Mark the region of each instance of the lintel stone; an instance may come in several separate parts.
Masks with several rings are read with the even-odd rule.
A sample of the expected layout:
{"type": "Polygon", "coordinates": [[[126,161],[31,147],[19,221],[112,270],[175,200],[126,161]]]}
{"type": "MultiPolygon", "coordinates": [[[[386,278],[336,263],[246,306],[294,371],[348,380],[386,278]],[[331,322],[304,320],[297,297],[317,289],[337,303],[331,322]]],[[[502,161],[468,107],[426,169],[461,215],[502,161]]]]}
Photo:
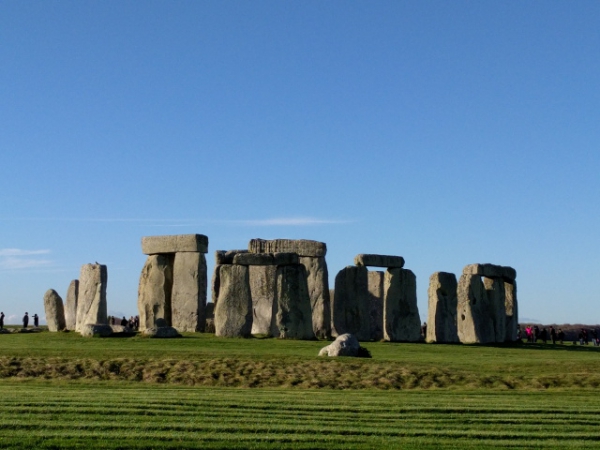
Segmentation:
{"type": "Polygon", "coordinates": [[[355,265],[360,266],[367,266],[389,268],[403,268],[405,263],[404,257],[398,256],[384,255],[372,254],[358,254],[354,259],[355,265]]]}
{"type": "Polygon", "coordinates": [[[514,268],[507,266],[503,266],[486,263],[484,264],[471,264],[464,267],[463,274],[468,275],[476,275],[491,278],[501,278],[510,283],[515,281],[516,277],[516,271],[514,268]]]}
{"type": "Polygon", "coordinates": [[[142,238],[142,252],[147,255],[158,254],[184,252],[190,252],[207,253],[208,249],[208,237],[200,234],[190,234],[186,235],[174,235],[148,236],[142,238]]]}
{"type": "Polygon", "coordinates": [[[275,253],[279,252],[290,253],[296,253],[302,257],[325,257],[327,250],[326,244],[322,242],[301,239],[297,240],[287,239],[276,239],[272,240],[252,239],[249,243],[249,251],[252,253],[275,253]]]}

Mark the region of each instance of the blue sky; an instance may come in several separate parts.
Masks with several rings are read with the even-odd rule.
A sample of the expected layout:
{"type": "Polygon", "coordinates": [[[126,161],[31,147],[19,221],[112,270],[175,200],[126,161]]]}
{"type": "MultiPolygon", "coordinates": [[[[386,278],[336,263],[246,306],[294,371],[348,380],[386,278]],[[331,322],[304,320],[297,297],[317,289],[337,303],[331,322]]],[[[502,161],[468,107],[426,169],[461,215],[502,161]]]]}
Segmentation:
{"type": "Polygon", "coordinates": [[[216,249],[245,248],[251,238],[305,238],[327,242],[330,280],[359,253],[401,254],[417,276],[421,320],[426,319],[428,278],[435,271],[461,272],[465,265],[481,261],[516,267],[521,317],[547,322],[600,323],[596,282],[600,265],[599,208],[600,180],[600,3],[596,1],[301,1],[16,1],[0,2],[0,309],[16,323],[25,312],[43,314],[43,294],[52,287],[65,297],[70,280],[78,278],[81,264],[97,261],[108,265],[108,305],[111,312],[135,315],[139,275],[145,260],[139,241],[145,235],[201,233],[209,236],[209,278],[216,249]]]}

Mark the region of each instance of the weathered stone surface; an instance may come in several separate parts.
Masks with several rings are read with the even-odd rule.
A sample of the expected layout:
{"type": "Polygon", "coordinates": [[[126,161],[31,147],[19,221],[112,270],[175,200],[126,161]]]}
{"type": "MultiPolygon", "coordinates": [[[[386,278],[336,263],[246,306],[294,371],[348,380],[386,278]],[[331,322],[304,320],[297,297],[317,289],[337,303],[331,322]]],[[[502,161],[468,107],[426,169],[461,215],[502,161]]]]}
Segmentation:
{"type": "Polygon", "coordinates": [[[164,318],[169,325],[171,322],[171,293],[173,281],[173,257],[169,255],[149,255],[141,273],[138,294],[138,310],[140,318],[140,330],[154,327],[157,319],[164,318]]]}
{"type": "Polygon", "coordinates": [[[233,264],[246,265],[282,265],[299,264],[299,258],[296,253],[238,253],[233,260],[233,264]]]}
{"type": "Polygon", "coordinates": [[[504,282],[505,296],[506,326],[505,342],[513,342],[517,340],[518,322],[518,312],[517,289],[516,281],[511,282],[513,283],[504,282]]]}
{"type": "Polygon", "coordinates": [[[329,345],[321,349],[318,356],[327,356],[331,357],[344,356],[357,357],[359,352],[360,346],[358,339],[354,335],[346,333],[339,336],[329,345]]]}
{"type": "Polygon", "coordinates": [[[215,253],[215,261],[216,265],[229,264],[233,264],[233,260],[235,256],[240,253],[246,253],[249,251],[244,249],[245,250],[217,250],[215,253]]]}
{"type": "Polygon", "coordinates": [[[84,324],[107,324],[107,305],[106,298],[107,276],[107,266],[99,264],[86,264],[81,267],[79,282],[79,288],[77,304],[77,310],[76,331],[80,332],[84,324]]]}
{"type": "Polygon", "coordinates": [[[494,335],[494,342],[501,343],[505,341],[506,333],[506,312],[505,305],[506,299],[504,283],[503,279],[499,278],[484,278],[483,281],[485,289],[486,289],[489,311],[492,322],[494,335]]]}
{"type": "Polygon", "coordinates": [[[327,265],[324,257],[300,257],[300,263],[305,267],[307,279],[308,291],[310,300],[312,315],[312,325],[315,336],[320,339],[328,339],[331,335],[331,306],[327,265]]]}
{"type": "Polygon", "coordinates": [[[277,272],[277,266],[249,266],[249,277],[250,289],[252,300],[253,320],[251,333],[254,335],[265,335],[272,336],[276,332],[274,327],[277,308],[276,294],[277,280],[276,276],[277,272]]]}
{"type": "Polygon", "coordinates": [[[472,275],[477,275],[489,278],[501,278],[508,282],[513,282],[516,278],[516,271],[514,268],[507,266],[501,266],[487,263],[485,264],[472,264],[465,266],[463,270],[463,274],[472,275]]]}
{"type": "Polygon", "coordinates": [[[404,267],[405,261],[403,257],[399,256],[384,255],[372,254],[358,254],[354,259],[355,265],[360,266],[385,267],[383,268],[400,268],[404,267]]]}
{"type": "Polygon", "coordinates": [[[307,283],[306,271],[303,265],[297,264],[297,265],[277,266],[277,307],[274,336],[285,339],[299,339],[303,340],[314,339],[315,335],[312,328],[312,316],[307,283]]]}
{"type": "Polygon", "coordinates": [[[182,336],[179,333],[176,328],[169,326],[165,326],[163,327],[154,327],[148,328],[142,331],[142,335],[152,338],[177,338],[182,336]]]}
{"type": "Polygon", "coordinates": [[[213,273],[211,281],[211,298],[212,302],[215,306],[216,308],[216,304],[218,300],[219,291],[220,287],[220,267],[223,265],[216,265],[213,271],[213,273]]]}
{"type": "Polygon", "coordinates": [[[154,328],[168,327],[169,326],[167,322],[164,318],[157,318],[155,322],[154,328]]]}
{"type": "Polygon", "coordinates": [[[109,325],[111,328],[113,336],[114,335],[135,335],[135,331],[128,326],[120,325],[109,325]]]}
{"type": "Polygon", "coordinates": [[[379,341],[383,338],[383,309],[384,275],[384,271],[368,271],[368,278],[369,307],[370,313],[370,335],[372,340],[379,341]]]}
{"type": "Polygon", "coordinates": [[[417,305],[416,284],[416,277],[412,271],[405,269],[396,268],[388,269],[384,274],[384,296],[383,317],[384,339],[388,341],[397,342],[417,342],[421,340],[421,335],[420,330],[421,324],[417,305]]]}
{"type": "Polygon", "coordinates": [[[173,282],[171,296],[171,325],[180,332],[188,332],[203,331],[205,326],[205,309],[207,298],[207,273],[206,260],[204,254],[195,252],[180,252],[175,254],[173,266],[173,282]]]}
{"type": "Polygon", "coordinates": [[[77,313],[77,303],[79,287],[79,280],[72,280],[68,288],[66,297],[65,308],[65,319],[66,329],[71,330],[76,330],[77,313]]]}
{"type": "Polygon", "coordinates": [[[219,269],[219,274],[220,284],[218,301],[215,306],[215,335],[225,337],[250,337],[252,326],[252,301],[249,284],[249,273],[248,266],[236,265],[221,265],[219,269]]]}
{"type": "Polygon", "coordinates": [[[457,282],[456,277],[453,273],[441,272],[437,272],[431,275],[428,291],[428,308],[427,331],[426,342],[453,343],[459,342],[457,326],[457,282]]]}
{"type": "Polygon", "coordinates": [[[148,255],[183,252],[192,252],[207,253],[208,249],[208,237],[200,234],[189,234],[187,235],[174,235],[148,236],[142,238],[142,250],[144,254],[148,255]]]}
{"type": "Polygon", "coordinates": [[[324,257],[327,251],[326,244],[322,242],[307,240],[275,239],[275,240],[252,239],[249,243],[249,251],[252,253],[275,253],[279,252],[290,253],[296,253],[300,256],[315,257],[324,257]]]}
{"type": "Polygon", "coordinates": [[[491,316],[487,294],[480,275],[464,274],[459,279],[457,290],[457,322],[458,336],[461,343],[491,343],[495,342],[495,336],[494,325],[491,316]]]}
{"type": "Polygon", "coordinates": [[[63,301],[59,294],[54,289],[49,289],[44,296],[44,306],[48,330],[52,332],[61,331],[65,329],[66,327],[64,312],[63,301]]]}
{"type": "Polygon", "coordinates": [[[365,341],[370,339],[370,301],[368,289],[368,271],[366,267],[362,266],[348,266],[340,271],[336,276],[334,298],[332,304],[332,336],[336,337],[343,334],[348,333],[354,334],[359,339],[365,341]]]}
{"type": "Polygon", "coordinates": [[[111,326],[107,324],[92,324],[88,323],[81,326],[80,329],[81,336],[86,337],[107,337],[111,336],[113,332],[111,326]]]}

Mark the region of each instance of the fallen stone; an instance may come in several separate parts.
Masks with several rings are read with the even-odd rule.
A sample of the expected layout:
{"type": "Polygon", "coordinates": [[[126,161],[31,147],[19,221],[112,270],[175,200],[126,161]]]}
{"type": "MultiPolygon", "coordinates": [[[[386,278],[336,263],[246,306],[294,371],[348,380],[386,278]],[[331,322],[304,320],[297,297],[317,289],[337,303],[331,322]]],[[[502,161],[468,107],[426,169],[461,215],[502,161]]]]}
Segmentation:
{"type": "Polygon", "coordinates": [[[384,255],[372,254],[358,254],[354,259],[355,265],[360,266],[367,266],[389,268],[400,268],[404,267],[405,261],[403,257],[399,256],[384,255]]]}
{"type": "Polygon", "coordinates": [[[325,257],[327,250],[325,243],[311,240],[302,240],[280,239],[271,240],[253,239],[249,243],[249,251],[252,253],[275,253],[279,252],[290,253],[295,253],[300,256],[313,257],[325,257]]]}
{"type": "Polygon", "coordinates": [[[299,264],[299,256],[295,253],[239,253],[234,256],[233,264],[244,265],[257,265],[261,266],[266,265],[273,265],[277,266],[282,265],[299,264]]]}
{"type": "Polygon", "coordinates": [[[487,294],[480,275],[464,274],[459,279],[457,290],[457,322],[458,336],[461,343],[491,343],[495,342],[495,334],[494,327],[489,308],[487,294]]]}
{"type": "Polygon", "coordinates": [[[430,278],[428,293],[428,313],[426,342],[449,343],[459,343],[457,325],[457,282],[456,277],[453,273],[441,272],[435,272],[430,278]]]}
{"type": "Polygon", "coordinates": [[[157,318],[153,327],[154,328],[158,328],[167,327],[169,326],[167,322],[164,318],[157,318]]]}
{"type": "Polygon", "coordinates": [[[383,339],[383,308],[384,286],[384,271],[368,271],[368,278],[369,307],[370,315],[370,327],[371,339],[375,341],[379,341],[383,339]]]}
{"type": "Polygon", "coordinates": [[[516,278],[516,271],[513,267],[495,265],[487,263],[485,264],[472,264],[465,266],[463,270],[463,274],[470,275],[477,275],[489,278],[501,278],[508,282],[513,282],[516,278]]]}
{"type": "Polygon", "coordinates": [[[114,335],[121,335],[126,336],[124,335],[129,335],[131,336],[136,334],[136,332],[128,326],[120,325],[109,325],[111,328],[113,336],[114,335]]]}
{"type": "Polygon", "coordinates": [[[336,276],[335,283],[334,298],[331,306],[332,312],[332,336],[336,337],[348,333],[354,334],[359,339],[364,341],[369,340],[371,335],[370,326],[370,298],[368,290],[368,271],[366,267],[362,266],[348,266],[340,271],[336,276]]]}
{"type": "Polygon", "coordinates": [[[320,350],[319,356],[326,356],[333,357],[344,356],[357,357],[359,353],[360,345],[358,340],[353,334],[346,333],[337,337],[335,341],[320,350]]]}
{"type": "Polygon", "coordinates": [[[107,305],[106,298],[107,276],[107,269],[106,265],[96,264],[84,264],[81,268],[79,280],[79,285],[77,305],[77,310],[76,331],[81,332],[83,325],[91,323],[94,324],[107,324],[107,305]]]}
{"type": "Polygon", "coordinates": [[[223,250],[217,250],[215,253],[215,261],[216,265],[229,264],[233,264],[233,260],[235,256],[240,253],[246,253],[249,251],[244,249],[245,250],[231,250],[227,251],[223,250]]]}
{"type": "Polygon", "coordinates": [[[11,330],[6,328],[2,328],[1,330],[0,328],[0,334],[11,334],[12,332],[11,330]]]}
{"type": "Polygon", "coordinates": [[[421,334],[420,329],[421,325],[419,313],[417,305],[416,284],[416,277],[412,271],[406,269],[394,268],[387,270],[384,274],[384,294],[383,317],[384,339],[393,342],[417,342],[421,340],[421,334]]]}
{"type": "Polygon", "coordinates": [[[208,253],[208,237],[200,234],[189,234],[187,235],[174,235],[148,236],[142,238],[142,252],[147,255],[183,252],[191,252],[208,253]]]}
{"type": "Polygon", "coordinates": [[[154,327],[157,319],[165,319],[168,325],[171,320],[171,292],[173,280],[173,258],[168,255],[149,255],[141,273],[138,294],[138,310],[140,318],[140,330],[154,327]]]}
{"type": "Polygon", "coordinates": [[[505,294],[506,327],[505,342],[513,342],[517,340],[518,322],[518,312],[517,289],[516,281],[511,282],[513,283],[504,282],[505,294]]]}
{"type": "Polygon", "coordinates": [[[65,317],[66,329],[71,330],[76,330],[77,312],[77,306],[79,286],[79,280],[72,280],[68,288],[66,297],[65,308],[65,317]]]}
{"type": "Polygon", "coordinates": [[[307,280],[308,292],[311,306],[312,322],[313,331],[316,337],[320,339],[329,339],[331,335],[331,300],[329,288],[329,281],[327,265],[324,257],[300,257],[300,263],[305,267],[307,280]]]}
{"type": "Polygon", "coordinates": [[[483,281],[487,296],[488,305],[494,333],[494,342],[501,343],[505,341],[506,333],[506,309],[505,305],[506,299],[505,288],[505,284],[502,278],[484,278],[483,281]]]}
{"type": "Polygon", "coordinates": [[[54,289],[49,289],[44,296],[44,305],[48,331],[53,332],[61,331],[66,328],[64,312],[63,301],[59,294],[54,289]]]}
{"type": "Polygon", "coordinates": [[[173,266],[173,281],[171,295],[171,325],[180,332],[200,332],[204,330],[205,324],[205,309],[207,298],[207,273],[206,260],[204,254],[195,252],[181,252],[175,254],[173,266]]]}
{"type": "Polygon", "coordinates": [[[306,278],[306,272],[304,266],[297,264],[297,265],[277,266],[277,307],[274,336],[284,339],[294,339],[305,340],[314,339],[315,335],[312,328],[312,316],[306,278]]]}
{"type": "Polygon", "coordinates": [[[215,335],[223,337],[249,337],[252,329],[252,301],[249,283],[249,273],[248,266],[234,265],[221,265],[219,269],[219,274],[220,284],[218,300],[215,306],[215,335]]]}
{"type": "Polygon", "coordinates": [[[249,280],[252,303],[253,318],[251,334],[271,336],[276,332],[275,327],[275,317],[277,309],[276,293],[277,285],[277,266],[249,266],[249,280]]]}
{"type": "Polygon", "coordinates": [[[182,336],[179,333],[176,328],[169,326],[163,327],[154,327],[148,328],[142,331],[142,334],[147,337],[154,338],[178,338],[182,336]]]}
{"type": "Polygon", "coordinates": [[[107,337],[111,336],[113,332],[111,326],[106,324],[91,324],[83,324],[80,329],[81,336],[86,337],[107,337]]]}

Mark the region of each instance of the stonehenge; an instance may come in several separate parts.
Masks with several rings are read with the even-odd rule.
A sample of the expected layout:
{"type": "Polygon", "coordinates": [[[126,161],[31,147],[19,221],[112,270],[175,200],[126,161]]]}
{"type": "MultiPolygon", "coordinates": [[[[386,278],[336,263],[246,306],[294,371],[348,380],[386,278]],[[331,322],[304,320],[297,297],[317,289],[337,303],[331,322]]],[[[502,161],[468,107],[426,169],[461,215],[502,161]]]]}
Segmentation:
{"type": "Polygon", "coordinates": [[[45,312],[48,329],[50,331],[61,331],[65,329],[65,319],[63,301],[59,294],[54,289],[49,289],[44,296],[44,302],[45,312]]]}
{"type": "Polygon", "coordinates": [[[85,264],[81,267],[77,300],[77,313],[75,330],[81,332],[85,324],[107,324],[107,311],[106,294],[107,278],[108,278],[106,265],[96,264],[85,264]]]}
{"type": "Polygon", "coordinates": [[[425,338],[427,342],[448,343],[454,343],[459,342],[457,326],[457,282],[456,277],[453,273],[443,272],[436,272],[431,275],[428,291],[428,308],[427,331],[425,338]]]}
{"type": "Polygon", "coordinates": [[[208,250],[208,237],[200,234],[189,235],[151,236],[142,238],[142,250],[148,257],[141,273],[138,292],[138,309],[140,317],[140,326],[142,330],[155,327],[156,319],[165,319],[168,325],[174,327],[178,332],[203,331],[205,326],[205,316],[207,281],[207,274],[205,254],[208,250]]]}
{"type": "Polygon", "coordinates": [[[67,292],[64,311],[65,311],[65,325],[67,330],[76,330],[77,310],[77,303],[79,288],[79,280],[72,280],[69,285],[67,292]]]}

